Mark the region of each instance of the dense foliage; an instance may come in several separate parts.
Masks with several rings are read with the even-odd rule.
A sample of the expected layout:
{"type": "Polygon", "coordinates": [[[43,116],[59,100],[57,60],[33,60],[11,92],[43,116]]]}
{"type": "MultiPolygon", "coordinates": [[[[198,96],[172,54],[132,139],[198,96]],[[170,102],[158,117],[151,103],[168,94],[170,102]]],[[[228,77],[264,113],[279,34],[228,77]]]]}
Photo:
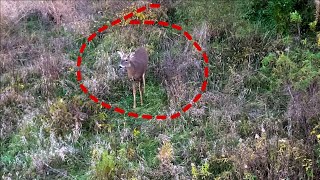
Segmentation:
{"type": "MultiPolygon", "coordinates": [[[[126,14],[141,6],[144,2],[132,1],[86,1],[76,2],[55,1],[51,3],[2,1],[1,5],[0,102],[0,178],[6,179],[217,179],[320,179],[320,33],[316,29],[315,4],[310,0],[226,0],[163,1],[160,9],[133,14],[138,20],[157,19],[179,24],[197,40],[208,54],[210,73],[207,90],[200,101],[187,113],[183,114],[179,119],[163,121],[135,119],[112,112],[91,101],[79,88],[75,75],[77,70],[75,66],[81,45],[91,33],[102,25],[126,14]]],[[[184,36],[171,29],[152,26],[131,26],[124,20],[120,25],[99,34],[87,47],[82,61],[83,82],[94,95],[117,106],[131,110],[133,98],[129,81],[116,71],[119,60],[116,50],[128,51],[142,45],[147,48],[150,58],[143,106],[137,105],[136,113],[169,114],[182,107],[199,92],[203,75],[203,63],[197,60],[202,58],[184,36]]]]}

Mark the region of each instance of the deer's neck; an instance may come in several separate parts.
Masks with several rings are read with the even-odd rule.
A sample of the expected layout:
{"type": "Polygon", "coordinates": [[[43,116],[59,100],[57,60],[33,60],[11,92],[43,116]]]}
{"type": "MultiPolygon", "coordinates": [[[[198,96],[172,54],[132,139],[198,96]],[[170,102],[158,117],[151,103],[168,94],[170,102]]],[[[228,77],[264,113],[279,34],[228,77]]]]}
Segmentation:
{"type": "Polygon", "coordinates": [[[127,67],[127,71],[129,79],[134,79],[134,68],[132,65],[131,67],[127,67]]]}

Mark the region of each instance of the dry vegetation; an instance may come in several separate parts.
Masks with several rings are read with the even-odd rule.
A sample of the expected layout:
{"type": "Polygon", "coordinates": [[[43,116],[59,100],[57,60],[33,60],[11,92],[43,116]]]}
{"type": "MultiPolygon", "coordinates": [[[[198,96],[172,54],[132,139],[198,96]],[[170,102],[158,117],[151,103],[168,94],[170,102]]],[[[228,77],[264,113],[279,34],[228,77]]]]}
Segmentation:
{"type": "MultiPolygon", "coordinates": [[[[210,57],[210,67],[209,85],[201,100],[189,111],[174,121],[146,121],[116,114],[94,103],[79,90],[75,75],[77,70],[75,65],[79,48],[89,35],[102,25],[133,10],[150,1],[85,1],[20,1],[2,0],[0,4],[1,30],[0,59],[0,179],[214,179],[320,179],[320,52],[320,35],[316,28],[316,8],[312,1],[305,0],[235,1],[183,1],[177,0],[161,1],[161,9],[135,14],[135,18],[142,20],[152,18],[179,24],[193,36],[210,57]]],[[[131,26],[123,21],[119,26],[100,34],[87,47],[82,67],[84,85],[100,99],[129,110],[133,99],[128,81],[116,70],[119,60],[116,51],[120,49],[127,51],[143,45],[147,48],[150,57],[144,106],[136,109],[137,113],[171,114],[185,105],[198,93],[203,78],[201,56],[183,36],[172,30],[158,27],[131,26]]]]}

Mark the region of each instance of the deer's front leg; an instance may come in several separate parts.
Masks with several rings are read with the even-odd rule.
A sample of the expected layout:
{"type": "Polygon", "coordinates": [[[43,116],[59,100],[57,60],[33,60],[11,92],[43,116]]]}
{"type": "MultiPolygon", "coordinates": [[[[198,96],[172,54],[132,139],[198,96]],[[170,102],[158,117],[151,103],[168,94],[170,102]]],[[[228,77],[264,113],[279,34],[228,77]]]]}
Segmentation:
{"type": "Polygon", "coordinates": [[[142,92],[141,80],[140,82],[139,80],[139,87],[140,97],[141,105],[143,105],[142,92]]]}
{"type": "Polygon", "coordinates": [[[136,106],[136,94],[135,83],[136,82],[132,81],[133,91],[134,102],[133,107],[135,110],[136,106]]]}

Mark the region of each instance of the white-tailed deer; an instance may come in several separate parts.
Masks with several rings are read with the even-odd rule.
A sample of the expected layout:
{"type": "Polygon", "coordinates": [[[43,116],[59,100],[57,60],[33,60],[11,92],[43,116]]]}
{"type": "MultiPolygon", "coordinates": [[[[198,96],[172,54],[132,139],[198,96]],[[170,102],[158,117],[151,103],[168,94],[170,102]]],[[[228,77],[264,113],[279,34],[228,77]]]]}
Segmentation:
{"type": "Polygon", "coordinates": [[[120,68],[128,70],[127,71],[128,77],[132,82],[133,91],[133,95],[134,99],[133,108],[136,108],[136,88],[135,83],[138,82],[139,86],[140,95],[141,105],[143,105],[142,94],[143,93],[145,89],[145,73],[147,69],[148,59],[149,58],[146,49],[142,47],[141,47],[136,50],[136,51],[132,53],[126,54],[121,51],[118,51],[119,56],[120,54],[121,60],[119,66],[120,68]],[[143,82],[143,92],[142,91],[141,82],[143,82]]]}

